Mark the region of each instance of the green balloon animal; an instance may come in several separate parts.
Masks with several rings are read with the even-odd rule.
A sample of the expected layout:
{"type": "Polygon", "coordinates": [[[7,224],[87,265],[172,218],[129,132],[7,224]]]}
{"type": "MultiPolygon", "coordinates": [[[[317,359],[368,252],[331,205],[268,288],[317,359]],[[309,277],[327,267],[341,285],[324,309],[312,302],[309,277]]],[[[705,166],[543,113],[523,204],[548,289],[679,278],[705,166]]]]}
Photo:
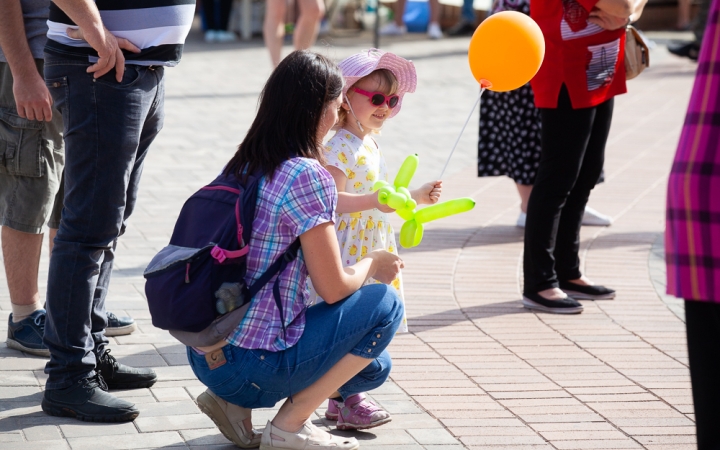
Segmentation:
{"type": "Polygon", "coordinates": [[[393,208],[398,215],[405,220],[400,232],[400,245],[407,249],[419,245],[422,240],[424,232],[423,224],[432,221],[468,211],[474,208],[475,202],[472,198],[466,197],[448,201],[429,206],[417,211],[417,202],[413,200],[408,189],[409,184],[419,164],[419,158],[416,153],[407,157],[403,163],[392,185],[385,181],[377,181],[373,186],[373,191],[378,191],[378,199],[380,203],[393,208]]]}

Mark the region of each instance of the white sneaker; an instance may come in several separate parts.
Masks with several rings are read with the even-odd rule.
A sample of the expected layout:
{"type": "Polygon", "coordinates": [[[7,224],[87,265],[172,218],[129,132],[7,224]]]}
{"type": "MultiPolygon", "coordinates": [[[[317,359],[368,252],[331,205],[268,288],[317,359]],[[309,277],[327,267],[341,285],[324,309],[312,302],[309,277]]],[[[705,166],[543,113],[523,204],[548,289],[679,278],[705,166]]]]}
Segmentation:
{"type": "Polygon", "coordinates": [[[229,42],[233,42],[237,40],[237,37],[235,33],[230,31],[223,30],[215,31],[216,35],[216,41],[219,42],[224,43],[229,42]]]}
{"type": "Polygon", "coordinates": [[[443,35],[442,31],[438,23],[433,22],[429,24],[427,32],[429,38],[432,39],[437,40],[435,39],[440,39],[444,36],[443,35]]]}
{"type": "Polygon", "coordinates": [[[521,211],[521,212],[516,222],[516,226],[521,228],[525,228],[526,222],[526,217],[527,217],[526,213],[521,211]]]}
{"type": "Polygon", "coordinates": [[[217,35],[215,30],[209,30],[205,32],[204,40],[208,43],[217,42],[217,35]]]}
{"type": "MultiPolygon", "coordinates": [[[[610,226],[614,220],[609,216],[605,215],[587,206],[586,206],[583,217],[582,221],[582,225],[591,226],[610,226]]],[[[526,221],[527,216],[525,212],[521,212],[516,222],[516,226],[523,228],[525,227],[526,221]]]]}
{"type": "Polygon", "coordinates": [[[591,226],[610,226],[614,220],[611,217],[601,213],[586,205],[582,221],[582,225],[591,226]]]}
{"type": "Polygon", "coordinates": [[[407,33],[407,29],[405,25],[398,25],[394,22],[390,22],[379,29],[379,34],[383,36],[399,36],[403,35],[407,33]]]}

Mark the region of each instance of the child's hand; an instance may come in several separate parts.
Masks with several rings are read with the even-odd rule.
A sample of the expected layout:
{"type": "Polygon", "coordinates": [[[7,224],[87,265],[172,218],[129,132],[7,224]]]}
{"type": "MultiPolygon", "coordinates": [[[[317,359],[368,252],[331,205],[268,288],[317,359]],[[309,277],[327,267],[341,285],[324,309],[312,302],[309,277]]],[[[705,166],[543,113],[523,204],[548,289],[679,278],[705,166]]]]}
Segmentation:
{"type": "Polygon", "coordinates": [[[367,195],[373,196],[374,203],[374,207],[382,212],[387,213],[391,213],[395,212],[395,209],[391,208],[389,205],[380,203],[377,192],[373,192],[367,195]]]}
{"type": "Polygon", "coordinates": [[[434,204],[439,201],[442,189],[442,180],[435,181],[426,183],[419,188],[413,191],[412,192],[413,199],[419,204],[434,204]]]}

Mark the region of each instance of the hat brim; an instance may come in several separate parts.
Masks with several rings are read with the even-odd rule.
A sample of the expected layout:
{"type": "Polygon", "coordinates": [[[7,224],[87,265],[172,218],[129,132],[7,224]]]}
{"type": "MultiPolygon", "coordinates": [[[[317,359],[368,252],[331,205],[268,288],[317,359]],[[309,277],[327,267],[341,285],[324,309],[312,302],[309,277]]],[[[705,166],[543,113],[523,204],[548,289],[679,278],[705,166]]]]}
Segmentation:
{"type": "Polygon", "coordinates": [[[394,75],[398,82],[398,88],[396,93],[400,98],[398,103],[392,111],[389,117],[395,116],[399,111],[401,107],[404,94],[408,92],[415,92],[417,84],[417,76],[414,64],[408,60],[389,52],[383,52],[379,58],[375,58],[371,57],[371,52],[381,52],[380,50],[372,49],[366,52],[362,52],[352,56],[342,61],[339,65],[345,79],[345,86],[343,90],[344,95],[359,80],[369,75],[376,70],[383,69],[389,70],[394,75]]]}

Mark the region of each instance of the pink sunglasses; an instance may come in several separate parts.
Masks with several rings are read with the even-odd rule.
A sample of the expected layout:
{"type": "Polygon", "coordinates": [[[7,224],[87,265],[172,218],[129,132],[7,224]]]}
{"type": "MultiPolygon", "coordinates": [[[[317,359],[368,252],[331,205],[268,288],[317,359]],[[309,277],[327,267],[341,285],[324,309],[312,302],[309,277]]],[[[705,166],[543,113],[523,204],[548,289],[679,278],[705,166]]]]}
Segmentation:
{"type": "Polygon", "coordinates": [[[355,87],[351,87],[354,91],[369,98],[371,103],[375,106],[379,106],[385,103],[392,109],[398,104],[399,100],[399,96],[395,94],[387,96],[380,92],[369,92],[355,87]]]}

